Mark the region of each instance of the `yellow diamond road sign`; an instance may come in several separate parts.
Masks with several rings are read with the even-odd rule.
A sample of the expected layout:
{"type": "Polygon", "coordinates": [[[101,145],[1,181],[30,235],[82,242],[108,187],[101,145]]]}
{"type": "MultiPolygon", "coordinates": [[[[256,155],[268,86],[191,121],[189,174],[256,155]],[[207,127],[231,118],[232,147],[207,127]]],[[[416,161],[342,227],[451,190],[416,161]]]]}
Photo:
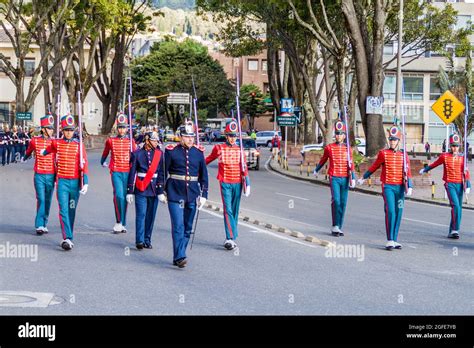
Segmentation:
{"type": "Polygon", "coordinates": [[[432,109],[445,124],[447,125],[454,121],[464,110],[465,108],[464,104],[459,101],[450,91],[446,91],[432,106],[432,109]]]}

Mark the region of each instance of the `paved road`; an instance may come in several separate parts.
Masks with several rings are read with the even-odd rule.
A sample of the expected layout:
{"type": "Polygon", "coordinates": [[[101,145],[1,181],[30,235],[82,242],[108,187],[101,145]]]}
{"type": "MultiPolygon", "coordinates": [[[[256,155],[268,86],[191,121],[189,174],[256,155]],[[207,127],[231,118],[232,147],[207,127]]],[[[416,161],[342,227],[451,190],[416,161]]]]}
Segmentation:
{"type": "MultiPolygon", "coordinates": [[[[108,172],[99,165],[99,151],[91,151],[90,156],[90,190],[79,202],[75,246],[73,252],[65,252],[58,246],[61,238],[57,216],[57,201],[53,202],[49,235],[37,237],[32,230],[35,206],[31,163],[0,168],[0,194],[8,200],[2,200],[0,214],[0,243],[38,245],[38,262],[32,262],[28,259],[0,258],[0,290],[14,292],[26,291],[55,294],[62,303],[41,307],[3,307],[6,293],[0,293],[0,314],[277,314],[474,314],[474,298],[472,287],[474,272],[472,258],[474,254],[473,212],[464,211],[462,238],[456,242],[445,238],[449,212],[446,208],[407,202],[400,238],[405,247],[402,251],[385,252],[382,248],[384,242],[382,198],[350,193],[344,239],[335,239],[327,234],[330,221],[329,192],[327,188],[287,179],[264,170],[251,172],[252,196],[242,200],[242,207],[275,223],[334,241],[365,249],[357,257],[329,257],[325,248],[241,223],[238,253],[225,251],[222,247],[224,236],[222,218],[219,214],[203,211],[200,215],[198,232],[193,250],[189,252],[190,266],[181,270],[171,266],[172,253],[169,216],[166,206],[159,205],[153,240],[154,250],[134,250],[134,226],[129,223],[129,234],[113,235],[110,231],[113,224],[112,190],[108,172]]],[[[210,199],[219,202],[219,192],[215,177],[217,164],[210,164],[211,190],[210,199]]],[[[131,207],[128,220],[133,223],[135,212],[131,207]]]]}

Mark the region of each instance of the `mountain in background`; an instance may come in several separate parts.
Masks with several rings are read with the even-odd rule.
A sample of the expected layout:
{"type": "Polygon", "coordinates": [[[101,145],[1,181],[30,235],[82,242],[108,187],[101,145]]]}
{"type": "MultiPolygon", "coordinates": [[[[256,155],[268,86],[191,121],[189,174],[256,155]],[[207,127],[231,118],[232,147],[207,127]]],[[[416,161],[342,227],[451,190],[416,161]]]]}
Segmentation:
{"type": "Polygon", "coordinates": [[[159,9],[160,8],[167,7],[171,9],[176,9],[191,10],[195,9],[195,0],[152,0],[153,5],[154,7],[159,9]]]}

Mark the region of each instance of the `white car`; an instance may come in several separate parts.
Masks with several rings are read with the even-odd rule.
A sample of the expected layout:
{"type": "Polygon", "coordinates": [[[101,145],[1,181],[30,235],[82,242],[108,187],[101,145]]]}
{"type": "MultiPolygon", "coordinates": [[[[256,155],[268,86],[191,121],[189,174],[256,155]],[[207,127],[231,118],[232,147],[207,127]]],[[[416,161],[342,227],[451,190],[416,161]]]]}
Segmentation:
{"type": "Polygon", "coordinates": [[[304,145],[301,151],[300,152],[303,157],[304,155],[304,154],[308,152],[322,150],[323,148],[324,143],[321,143],[317,144],[312,144],[304,145]]]}
{"type": "Polygon", "coordinates": [[[260,131],[256,133],[256,145],[258,146],[262,146],[271,147],[271,143],[273,138],[277,133],[281,141],[281,132],[279,131],[260,131]]]}

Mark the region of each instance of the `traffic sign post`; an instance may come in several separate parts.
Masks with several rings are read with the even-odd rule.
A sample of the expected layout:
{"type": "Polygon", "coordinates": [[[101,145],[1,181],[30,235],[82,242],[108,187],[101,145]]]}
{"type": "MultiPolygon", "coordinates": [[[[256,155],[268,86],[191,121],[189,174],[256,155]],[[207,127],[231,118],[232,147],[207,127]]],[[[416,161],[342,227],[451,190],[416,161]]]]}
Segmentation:
{"type": "Polygon", "coordinates": [[[465,107],[463,103],[462,103],[448,90],[432,105],[432,109],[439,118],[447,125],[448,125],[452,122],[464,111],[465,107]]]}
{"type": "Polygon", "coordinates": [[[191,98],[189,93],[169,93],[169,95],[167,99],[167,103],[170,104],[183,104],[187,105],[190,104],[190,98],[191,98]]]}
{"type": "Polygon", "coordinates": [[[27,121],[31,121],[32,119],[32,113],[30,112],[16,112],[16,120],[27,121]]]}
{"type": "Polygon", "coordinates": [[[281,101],[281,112],[284,113],[288,113],[292,114],[294,111],[294,103],[293,99],[289,98],[282,98],[281,101]]]}
{"type": "Polygon", "coordinates": [[[278,126],[285,126],[295,127],[297,122],[295,116],[289,113],[284,112],[277,116],[277,122],[278,126]]]}

